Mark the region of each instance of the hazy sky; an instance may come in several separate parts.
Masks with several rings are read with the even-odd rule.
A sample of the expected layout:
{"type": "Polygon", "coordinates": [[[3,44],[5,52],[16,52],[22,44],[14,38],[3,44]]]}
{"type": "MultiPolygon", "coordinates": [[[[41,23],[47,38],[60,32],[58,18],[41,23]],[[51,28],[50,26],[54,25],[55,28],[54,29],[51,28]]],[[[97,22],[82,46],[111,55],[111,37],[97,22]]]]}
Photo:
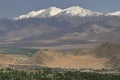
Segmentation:
{"type": "Polygon", "coordinates": [[[33,10],[37,10],[50,7],[51,6],[55,6],[61,8],[67,8],[73,6],[78,6],[89,9],[96,11],[103,12],[103,13],[112,12],[120,10],[120,0],[0,0],[0,18],[10,18],[15,17],[28,12],[33,10]]]}

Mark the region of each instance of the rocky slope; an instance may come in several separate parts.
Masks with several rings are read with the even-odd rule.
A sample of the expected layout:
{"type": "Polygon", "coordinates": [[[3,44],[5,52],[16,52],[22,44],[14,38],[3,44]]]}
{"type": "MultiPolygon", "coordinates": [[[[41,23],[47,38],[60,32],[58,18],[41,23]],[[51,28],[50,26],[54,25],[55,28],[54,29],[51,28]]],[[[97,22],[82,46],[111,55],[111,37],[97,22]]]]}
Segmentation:
{"type": "Polygon", "coordinates": [[[105,68],[112,68],[119,69],[120,67],[120,45],[107,42],[106,42],[94,48],[88,48],[66,49],[41,49],[39,50],[31,56],[26,55],[10,54],[0,54],[0,64],[1,66],[6,65],[12,64],[31,65],[37,65],[50,67],[54,67],[69,68],[77,68],[75,69],[84,68],[100,69],[105,68]]]}
{"type": "Polygon", "coordinates": [[[97,69],[108,68],[112,68],[119,69],[120,67],[120,45],[107,42],[104,43],[96,47],[91,49],[92,48],[84,48],[74,49],[70,50],[72,49],[66,51],[58,50],[40,50],[31,57],[29,61],[32,63],[30,64],[37,64],[45,66],[53,67],[70,68],[78,68],[76,69],[83,68],[90,68],[97,69]]]}
{"type": "MultiPolygon", "coordinates": [[[[75,55],[73,52],[63,53],[60,52],[55,50],[51,50],[45,51],[46,50],[41,50],[39,51],[32,56],[28,61],[30,62],[28,63],[35,64],[49,67],[53,67],[68,68],[74,68],[78,69],[83,68],[87,68],[100,69],[105,68],[105,64],[108,59],[104,58],[98,58],[93,55],[88,54],[80,55],[75,55]]],[[[80,53],[78,52],[78,54],[82,54],[80,53]]]]}
{"type": "Polygon", "coordinates": [[[83,44],[102,43],[107,41],[112,42],[120,43],[120,35],[119,37],[120,31],[120,22],[119,11],[116,13],[111,13],[116,15],[115,16],[110,14],[109,15],[98,12],[93,11],[76,6],[71,7],[66,9],[61,9],[54,7],[50,7],[50,8],[37,11],[33,11],[23,15],[17,17],[13,19],[1,19],[0,22],[0,46],[20,47],[59,47],[68,45],[69,46],[75,46],[81,44],[83,44]]]}

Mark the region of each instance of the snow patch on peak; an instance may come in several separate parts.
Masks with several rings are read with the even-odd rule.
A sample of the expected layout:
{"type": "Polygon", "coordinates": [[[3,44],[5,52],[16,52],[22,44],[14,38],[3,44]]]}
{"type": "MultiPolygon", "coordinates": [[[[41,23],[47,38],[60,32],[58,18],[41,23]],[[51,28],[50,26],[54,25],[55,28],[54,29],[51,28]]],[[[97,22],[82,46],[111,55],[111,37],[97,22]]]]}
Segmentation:
{"type": "Polygon", "coordinates": [[[28,13],[15,18],[13,19],[17,20],[20,19],[24,19],[29,18],[36,17],[40,14],[46,10],[40,10],[38,11],[32,11],[28,13]]]}
{"type": "Polygon", "coordinates": [[[54,16],[62,11],[60,8],[52,7],[51,7],[47,9],[43,9],[38,11],[32,11],[24,15],[22,15],[13,19],[17,20],[20,19],[33,18],[41,18],[50,17],[54,16]]]}
{"type": "Polygon", "coordinates": [[[33,11],[28,13],[24,15],[22,15],[13,19],[17,20],[19,19],[34,18],[45,18],[55,16],[68,16],[72,17],[73,16],[82,17],[97,16],[104,15],[102,13],[96,12],[86,9],[83,8],[78,6],[74,6],[66,9],[62,9],[54,7],[51,7],[47,9],[43,9],[38,11],[33,11]]]}
{"type": "Polygon", "coordinates": [[[76,6],[74,6],[63,10],[59,15],[59,16],[62,15],[75,16],[83,17],[90,16],[99,16],[103,14],[99,12],[94,12],[90,10],[82,8],[83,7],[76,6]]]}
{"type": "Polygon", "coordinates": [[[120,11],[116,11],[118,12],[108,13],[107,12],[106,16],[119,16],[120,18],[120,11]]]}
{"type": "Polygon", "coordinates": [[[62,10],[59,8],[53,7],[49,7],[51,8],[46,9],[46,12],[45,10],[42,14],[47,16],[44,17],[49,17],[54,16],[61,12],[62,10]]]}
{"type": "Polygon", "coordinates": [[[86,10],[84,8],[77,6],[73,6],[71,7],[63,10],[72,10],[70,11],[75,10],[86,10]]]}
{"type": "Polygon", "coordinates": [[[56,7],[50,7],[46,10],[57,11],[61,11],[61,9],[56,7]]]}

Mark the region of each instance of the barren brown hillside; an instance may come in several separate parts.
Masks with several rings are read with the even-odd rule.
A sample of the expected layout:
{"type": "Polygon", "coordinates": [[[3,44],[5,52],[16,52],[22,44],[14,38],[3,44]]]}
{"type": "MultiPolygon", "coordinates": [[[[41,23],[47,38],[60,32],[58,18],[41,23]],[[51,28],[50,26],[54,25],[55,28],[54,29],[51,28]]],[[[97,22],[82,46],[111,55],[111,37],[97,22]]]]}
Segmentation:
{"type": "Polygon", "coordinates": [[[77,68],[75,69],[84,68],[100,69],[105,68],[118,68],[116,69],[120,68],[120,46],[118,44],[114,44],[106,42],[107,43],[104,43],[96,47],[91,49],[92,48],[85,48],[65,50],[46,49],[41,49],[39,50],[31,56],[25,55],[9,54],[0,54],[0,66],[4,65],[13,64],[21,64],[25,65],[26,64],[37,65],[51,67],[69,68],[77,68]]]}
{"type": "Polygon", "coordinates": [[[97,58],[93,55],[85,54],[87,55],[74,55],[74,53],[69,54],[71,53],[70,52],[66,53],[65,53],[64,54],[57,51],[55,50],[50,50],[44,51],[46,50],[41,50],[39,51],[32,56],[29,61],[34,63],[35,65],[35,63],[38,64],[45,66],[51,67],[55,67],[68,68],[77,68],[75,69],[84,68],[88,68],[101,69],[105,67],[104,62],[105,64],[108,60],[109,59],[103,58],[97,58]],[[66,54],[67,55],[63,55],[65,54],[66,54]]]}
{"type": "Polygon", "coordinates": [[[0,54],[0,67],[5,66],[3,65],[16,64],[22,64],[26,63],[26,60],[28,60],[28,56],[24,55],[20,55],[10,54],[0,54]]]}

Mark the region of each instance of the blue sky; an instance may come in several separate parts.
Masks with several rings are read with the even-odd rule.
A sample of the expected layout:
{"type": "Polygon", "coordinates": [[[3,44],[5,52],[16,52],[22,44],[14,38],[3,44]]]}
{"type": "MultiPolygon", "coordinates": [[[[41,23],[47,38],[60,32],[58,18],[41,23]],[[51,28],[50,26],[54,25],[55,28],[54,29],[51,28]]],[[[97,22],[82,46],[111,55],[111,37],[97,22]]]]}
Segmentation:
{"type": "Polygon", "coordinates": [[[55,6],[61,8],[67,8],[73,6],[79,6],[85,8],[90,9],[94,11],[97,11],[105,13],[112,12],[120,10],[120,0],[0,0],[0,18],[12,18],[20,15],[31,11],[33,10],[37,10],[50,7],[51,6],[55,6]]]}

